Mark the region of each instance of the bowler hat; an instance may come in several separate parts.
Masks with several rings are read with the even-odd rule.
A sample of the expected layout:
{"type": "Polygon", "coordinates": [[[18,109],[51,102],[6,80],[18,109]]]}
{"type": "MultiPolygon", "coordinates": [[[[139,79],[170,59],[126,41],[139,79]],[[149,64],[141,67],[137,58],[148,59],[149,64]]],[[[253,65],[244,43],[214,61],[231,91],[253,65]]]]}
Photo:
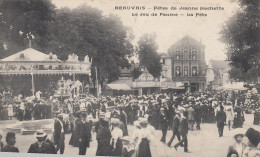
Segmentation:
{"type": "Polygon", "coordinates": [[[15,138],[15,133],[13,132],[8,132],[6,136],[6,139],[15,138]]]}

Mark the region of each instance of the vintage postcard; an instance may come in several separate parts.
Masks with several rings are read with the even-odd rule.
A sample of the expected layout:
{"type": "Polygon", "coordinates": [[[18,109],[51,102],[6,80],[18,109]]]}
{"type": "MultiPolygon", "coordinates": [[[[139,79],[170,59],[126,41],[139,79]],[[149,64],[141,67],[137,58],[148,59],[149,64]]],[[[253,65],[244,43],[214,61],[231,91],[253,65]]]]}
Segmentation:
{"type": "Polygon", "coordinates": [[[79,156],[162,157],[260,157],[260,97],[260,0],[94,0],[0,0],[0,156],[56,156],[60,155],[79,156]]]}

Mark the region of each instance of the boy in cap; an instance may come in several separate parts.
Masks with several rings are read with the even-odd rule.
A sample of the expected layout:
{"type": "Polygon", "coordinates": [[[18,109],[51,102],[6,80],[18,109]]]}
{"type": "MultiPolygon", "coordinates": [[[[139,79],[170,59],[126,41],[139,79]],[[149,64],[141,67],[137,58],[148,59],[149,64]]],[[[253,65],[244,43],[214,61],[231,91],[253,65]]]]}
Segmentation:
{"type": "Polygon", "coordinates": [[[19,149],[18,148],[14,146],[16,142],[16,140],[15,133],[13,132],[8,132],[6,136],[6,139],[7,145],[3,147],[2,152],[19,152],[19,149]]]}

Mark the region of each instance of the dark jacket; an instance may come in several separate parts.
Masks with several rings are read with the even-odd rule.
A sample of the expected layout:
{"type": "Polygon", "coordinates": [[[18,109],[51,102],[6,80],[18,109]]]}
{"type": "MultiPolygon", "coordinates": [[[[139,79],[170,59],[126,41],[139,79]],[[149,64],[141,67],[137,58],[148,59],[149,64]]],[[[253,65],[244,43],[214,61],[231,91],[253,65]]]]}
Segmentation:
{"type": "Polygon", "coordinates": [[[166,115],[164,115],[160,114],[160,119],[159,117],[160,121],[160,128],[163,130],[167,130],[168,128],[168,121],[166,115]]]}
{"type": "Polygon", "coordinates": [[[98,140],[102,140],[109,139],[109,141],[111,137],[111,133],[109,129],[109,124],[108,122],[104,120],[101,120],[97,122],[95,126],[95,132],[97,133],[96,138],[98,140]]]}
{"type": "Polygon", "coordinates": [[[173,129],[174,130],[179,130],[180,124],[180,118],[177,116],[176,115],[173,119],[173,127],[172,125],[173,129]]]}
{"type": "Polygon", "coordinates": [[[217,124],[224,124],[224,123],[226,120],[226,113],[223,111],[218,111],[216,117],[217,124]]]}
{"type": "Polygon", "coordinates": [[[180,122],[180,129],[179,130],[181,135],[187,135],[188,133],[188,123],[186,118],[182,118],[180,122]]]}
{"type": "MultiPolygon", "coordinates": [[[[62,129],[62,127],[59,121],[57,120],[55,120],[54,125],[54,140],[55,144],[58,144],[60,142],[62,134],[61,135],[62,129]]],[[[66,129],[64,128],[65,126],[64,121],[62,121],[63,125],[63,129],[66,129]]]]}
{"type": "Polygon", "coordinates": [[[89,145],[91,138],[91,127],[90,123],[86,122],[84,123],[81,121],[77,123],[77,127],[76,132],[78,136],[79,134],[79,139],[80,139],[83,141],[79,144],[82,144],[88,147],[89,147],[89,145]]]}
{"type": "Polygon", "coordinates": [[[3,147],[2,152],[19,152],[19,149],[17,147],[13,146],[12,146],[7,145],[3,147]]]}
{"type": "Polygon", "coordinates": [[[28,153],[38,153],[47,154],[51,154],[51,148],[49,144],[46,142],[44,140],[41,146],[42,147],[39,147],[38,142],[31,144],[30,149],[29,147],[28,153]]]}

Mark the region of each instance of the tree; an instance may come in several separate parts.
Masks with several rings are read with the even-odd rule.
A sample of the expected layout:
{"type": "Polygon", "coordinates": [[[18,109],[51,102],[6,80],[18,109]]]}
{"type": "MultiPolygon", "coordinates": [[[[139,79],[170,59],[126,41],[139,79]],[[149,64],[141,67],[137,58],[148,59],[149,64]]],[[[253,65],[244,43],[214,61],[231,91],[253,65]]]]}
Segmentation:
{"type": "Polygon", "coordinates": [[[162,69],[162,67],[160,63],[160,57],[157,52],[158,46],[156,43],[155,38],[156,40],[156,35],[154,34],[144,34],[140,39],[138,42],[138,52],[140,64],[140,66],[144,66],[149,72],[151,74],[155,77],[159,77],[161,73],[162,69]]]}
{"type": "MultiPolygon", "coordinates": [[[[240,70],[245,76],[249,72],[255,71],[259,72],[260,60],[260,31],[259,27],[260,15],[260,0],[237,0],[241,8],[236,14],[227,21],[225,23],[222,28],[221,35],[222,35],[221,40],[226,44],[227,50],[227,59],[230,63],[232,68],[238,68],[232,71],[240,70]]],[[[257,72],[254,76],[255,80],[257,72]]]]}
{"type": "Polygon", "coordinates": [[[35,48],[41,51],[44,51],[50,38],[49,39],[50,33],[48,27],[48,23],[52,20],[55,15],[55,7],[50,0],[31,0],[23,1],[13,0],[11,1],[3,1],[0,5],[0,49],[3,53],[0,57],[5,57],[12,54],[22,50],[28,47],[28,39],[34,38],[33,43],[35,48]]]}
{"type": "Polygon", "coordinates": [[[84,60],[84,58],[87,54],[92,60],[92,78],[95,82],[95,67],[97,67],[98,74],[99,80],[102,83],[106,78],[110,82],[118,79],[119,75],[119,66],[129,66],[127,58],[132,55],[133,51],[133,47],[131,43],[131,32],[128,28],[124,26],[119,18],[113,15],[103,16],[101,11],[86,5],[81,6],[72,10],[65,8],[58,10],[57,15],[51,26],[52,34],[52,39],[49,43],[49,50],[57,54],[62,60],[66,60],[68,55],[74,53],[79,56],[79,60],[84,60]]]}

